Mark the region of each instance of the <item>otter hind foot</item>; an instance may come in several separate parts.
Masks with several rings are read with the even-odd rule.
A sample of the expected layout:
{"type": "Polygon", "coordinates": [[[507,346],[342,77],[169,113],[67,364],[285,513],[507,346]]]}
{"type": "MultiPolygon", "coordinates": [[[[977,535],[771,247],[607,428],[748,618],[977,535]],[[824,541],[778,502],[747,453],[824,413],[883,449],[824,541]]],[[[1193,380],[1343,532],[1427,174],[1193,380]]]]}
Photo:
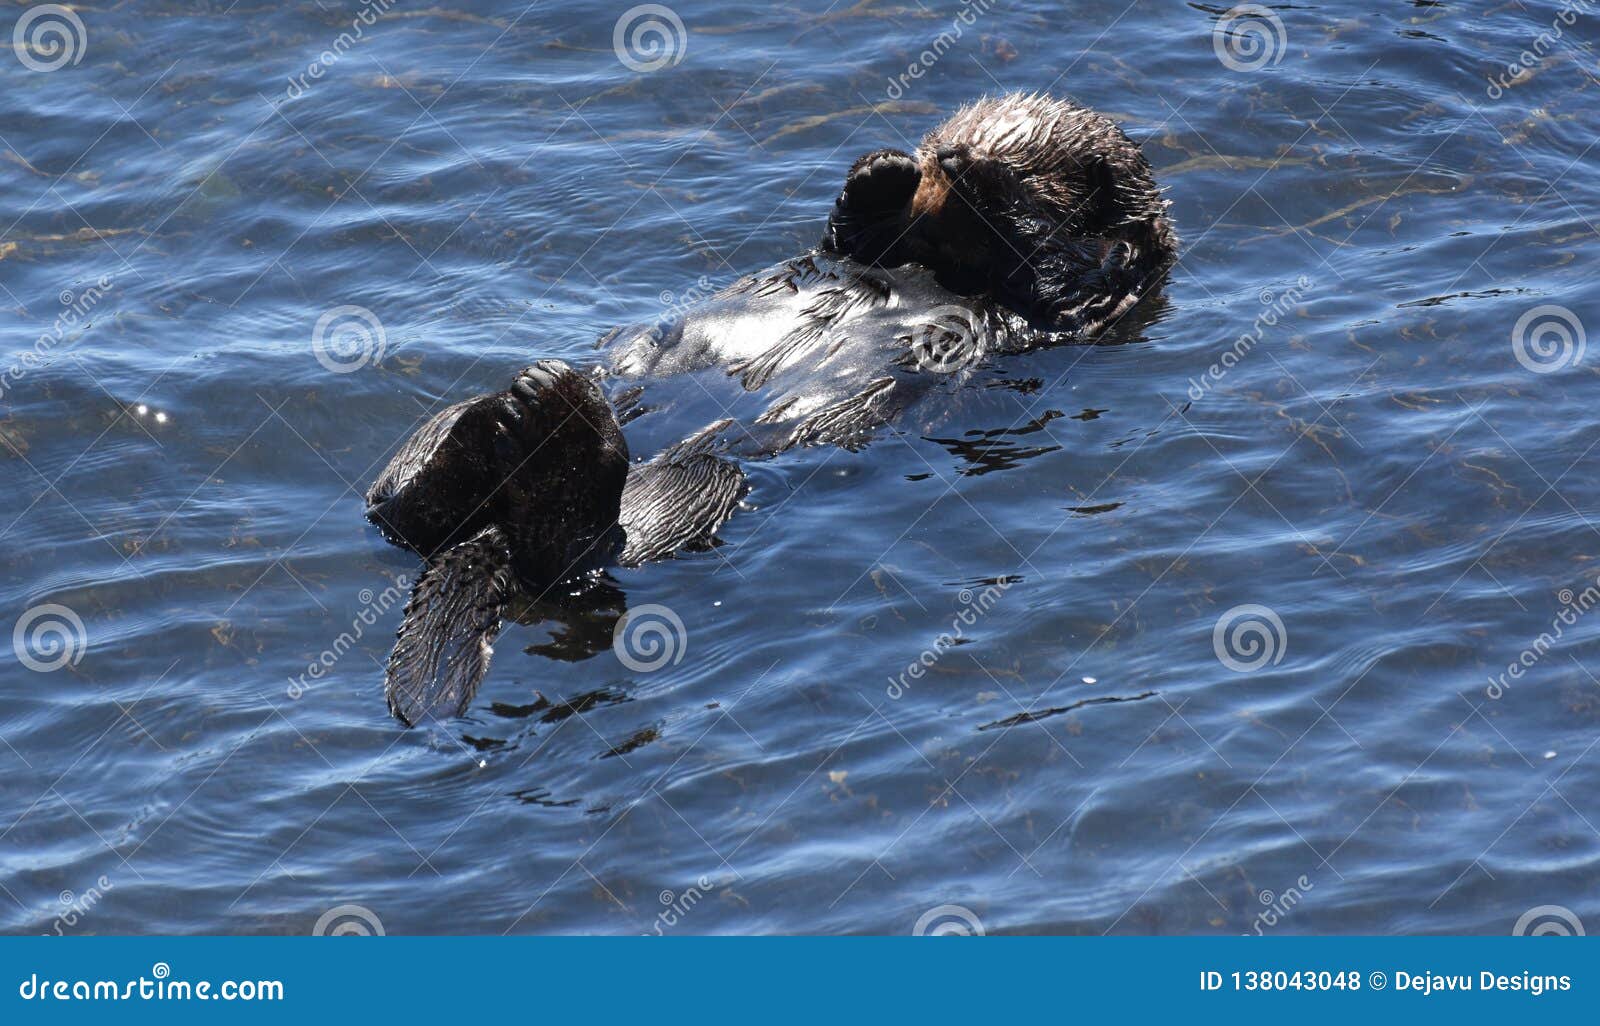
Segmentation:
{"type": "Polygon", "coordinates": [[[464,713],[489,668],[494,641],[500,631],[504,607],[511,593],[508,544],[500,528],[492,526],[430,558],[414,585],[387,667],[385,687],[389,710],[409,728],[430,717],[450,717],[464,713]]]}
{"type": "Polygon", "coordinates": [[[624,488],[621,521],[627,540],[618,562],[627,567],[672,556],[677,551],[707,550],[714,544],[717,530],[729,519],[749,487],[744,473],[735,462],[708,453],[693,438],[632,469],[624,488]]]}

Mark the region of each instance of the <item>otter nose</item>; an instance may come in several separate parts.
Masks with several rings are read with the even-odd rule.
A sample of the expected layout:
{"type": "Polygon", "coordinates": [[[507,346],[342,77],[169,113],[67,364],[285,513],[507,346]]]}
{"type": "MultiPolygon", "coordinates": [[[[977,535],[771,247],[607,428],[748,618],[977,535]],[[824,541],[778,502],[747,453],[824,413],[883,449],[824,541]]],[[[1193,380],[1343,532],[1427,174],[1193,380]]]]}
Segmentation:
{"type": "Polygon", "coordinates": [[[935,156],[940,168],[953,179],[958,178],[963,174],[970,161],[970,153],[965,145],[958,144],[947,144],[937,148],[935,156]]]}

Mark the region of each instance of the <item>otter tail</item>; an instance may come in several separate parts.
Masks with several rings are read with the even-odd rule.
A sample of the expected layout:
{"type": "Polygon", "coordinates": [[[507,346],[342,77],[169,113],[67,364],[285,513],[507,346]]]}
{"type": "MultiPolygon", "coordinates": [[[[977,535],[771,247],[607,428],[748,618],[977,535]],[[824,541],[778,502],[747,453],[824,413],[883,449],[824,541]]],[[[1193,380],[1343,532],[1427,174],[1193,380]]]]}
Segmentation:
{"type": "Polygon", "coordinates": [[[430,716],[454,716],[465,712],[488,669],[494,642],[501,628],[503,609],[511,589],[507,540],[499,528],[492,526],[430,558],[414,586],[387,666],[386,693],[390,711],[409,727],[430,716]]]}

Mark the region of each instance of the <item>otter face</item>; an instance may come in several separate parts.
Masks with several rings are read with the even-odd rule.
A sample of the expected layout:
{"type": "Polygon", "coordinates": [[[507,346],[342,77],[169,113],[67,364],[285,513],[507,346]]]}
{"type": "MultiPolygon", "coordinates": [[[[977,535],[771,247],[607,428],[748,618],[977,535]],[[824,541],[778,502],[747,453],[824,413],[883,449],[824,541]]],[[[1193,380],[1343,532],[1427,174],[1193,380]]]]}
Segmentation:
{"type": "Polygon", "coordinates": [[[1026,185],[1008,164],[977,152],[965,142],[946,143],[919,149],[921,178],[908,210],[912,232],[924,261],[937,268],[990,268],[1003,261],[1027,260],[1027,250],[1020,250],[1013,221],[1018,211],[1029,207],[1026,185]]]}
{"type": "Polygon", "coordinates": [[[824,236],[823,249],[889,267],[913,260],[929,266],[945,288],[965,295],[988,290],[1009,306],[1053,330],[1090,332],[1107,317],[1085,311],[1115,308],[1173,259],[1177,245],[1161,195],[1141,150],[1110,119],[1073,103],[1040,94],[1013,94],[980,100],[961,109],[925,137],[913,156],[884,150],[863,158],[853,166],[824,236]]]}
{"type": "Polygon", "coordinates": [[[511,559],[526,583],[541,585],[554,581],[615,528],[628,461],[627,449],[611,409],[594,381],[560,361],[549,360],[523,370],[508,389],[451,406],[433,417],[404,444],[368,492],[368,516],[391,541],[430,556],[492,524],[500,526],[511,542],[511,559]]]}

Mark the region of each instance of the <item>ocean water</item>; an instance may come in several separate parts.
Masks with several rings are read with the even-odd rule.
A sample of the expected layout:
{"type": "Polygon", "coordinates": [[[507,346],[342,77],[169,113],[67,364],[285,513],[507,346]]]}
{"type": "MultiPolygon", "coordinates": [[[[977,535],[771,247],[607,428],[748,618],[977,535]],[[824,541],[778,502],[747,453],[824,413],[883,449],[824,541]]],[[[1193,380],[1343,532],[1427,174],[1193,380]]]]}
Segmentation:
{"type": "Polygon", "coordinates": [[[1600,318],[1588,277],[1597,248],[1595,13],[1547,2],[1276,5],[1251,12],[1181,2],[780,4],[244,3],[154,1],[74,10],[8,7],[0,66],[0,504],[0,597],[12,639],[0,675],[0,929],[20,933],[909,933],[1450,933],[1600,927],[1600,650],[1597,366],[1583,333],[1600,318]],[[465,718],[406,732],[385,713],[381,673],[414,561],[363,522],[361,494],[400,441],[428,414],[549,355],[591,365],[595,339],[813,245],[849,162],[881,145],[906,148],[965,99],[1013,88],[1065,94],[1116,117],[1144,147],[1169,195],[1183,250],[1165,288],[1096,344],[1012,357],[934,432],[885,429],[865,451],[804,450],[751,466],[754,490],[715,551],[612,575],[606,603],[507,627],[485,686],[465,718]],[[616,642],[622,611],[656,619],[655,650],[616,642]]]}

